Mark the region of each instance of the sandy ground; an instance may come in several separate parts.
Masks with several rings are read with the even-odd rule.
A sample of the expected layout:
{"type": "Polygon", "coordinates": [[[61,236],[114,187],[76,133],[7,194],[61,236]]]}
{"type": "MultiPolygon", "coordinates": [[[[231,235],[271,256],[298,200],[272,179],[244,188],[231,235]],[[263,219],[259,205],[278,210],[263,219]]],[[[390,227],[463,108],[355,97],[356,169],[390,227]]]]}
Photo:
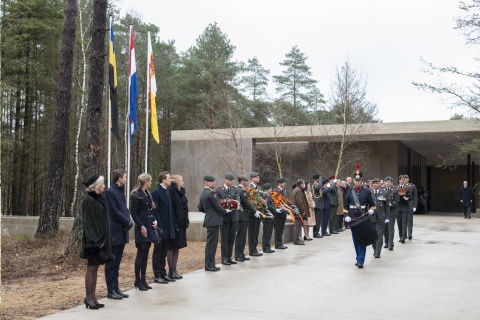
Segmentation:
{"type": "MultiPolygon", "coordinates": [[[[69,236],[64,234],[54,239],[35,239],[28,237],[2,237],[2,319],[33,319],[77,306],[82,303],[85,295],[84,278],[86,261],[76,257],[66,259],[63,255],[69,236]]],[[[189,242],[188,247],[180,250],[179,260],[177,270],[181,274],[204,268],[204,242],[189,242]]],[[[136,251],[134,243],[130,243],[126,247],[120,270],[120,288],[125,291],[133,289],[134,277],[134,262],[136,251]]],[[[103,298],[107,295],[104,277],[104,267],[101,266],[98,273],[97,294],[98,298],[103,298]]],[[[149,276],[147,282],[153,282],[153,275],[150,261],[146,272],[149,276]]],[[[219,260],[220,247],[217,251],[217,263],[219,260]]]]}

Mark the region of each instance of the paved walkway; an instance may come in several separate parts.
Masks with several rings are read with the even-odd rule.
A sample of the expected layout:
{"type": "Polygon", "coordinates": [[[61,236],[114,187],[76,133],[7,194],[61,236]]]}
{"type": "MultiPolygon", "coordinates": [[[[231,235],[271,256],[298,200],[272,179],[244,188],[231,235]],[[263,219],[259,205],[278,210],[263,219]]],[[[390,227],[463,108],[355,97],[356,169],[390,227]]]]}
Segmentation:
{"type": "Polygon", "coordinates": [[[414,239],[404,244],[396,242],[394,251],[383,251],[380,259],[373,258],[371,247],[367,248],[367,256],[364,270],[354,267],[355,255],[349,230],[340,234],[308,242],[305,246],[294,246],[290,243],[289,248],[233,266],[222,266],[222,272],[213,273],[201,270],[184,275],[184,279],[167,285],[153,284],[154,289],[147,292],[129,291],[130,298],[119,301],[101,299],[107,306],[101,310],[88,310],[82,306],[49,316],[43,319],[197,319],[364,319],[480,319],[480,219],[465,220],[461,215],[431,214],[414,216],[414,239]]]}

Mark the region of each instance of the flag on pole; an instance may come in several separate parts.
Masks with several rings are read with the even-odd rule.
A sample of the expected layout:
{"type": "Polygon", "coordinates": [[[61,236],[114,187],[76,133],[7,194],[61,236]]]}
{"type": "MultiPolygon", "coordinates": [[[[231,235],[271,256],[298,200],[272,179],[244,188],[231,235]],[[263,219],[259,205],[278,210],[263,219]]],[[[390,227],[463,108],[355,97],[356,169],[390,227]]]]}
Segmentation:
{"type": "Polygon", "coordinates": [[[138,91],[136,71],[135,51],[134,46],[134,42],[133,31],[130,27],[130,48],[129,71],[129,111],[130,143],[131,143],[133,136],[137,129],[136,99],[138,95],[138,91]]]}
{"type": "Polygon", "coordinates": [[[112,132],[115,136],[117,140],[120,139],[119,133],[118,122],[118,102],[117,81],[117,77],[116,62],[114,40],[113,24],[111,20],[110,25],[110,30],[109,53],[109,78],[110,100],[111,111],[110,118],[110,128],[112,132]]]}
{"type": "Polygon", "coordinates": [[[156,100],[155,102],[157,88],[156,83],[155,76],[154,63],[153,52],[151,42],[150,31],[148,34],[148,55],[147,59],[148,63],[148,75],[147,79],[148,83],[150,114],[151,130],[153,137],[158,145],[159,139],[158,124],[156,112],[156,100]]]}

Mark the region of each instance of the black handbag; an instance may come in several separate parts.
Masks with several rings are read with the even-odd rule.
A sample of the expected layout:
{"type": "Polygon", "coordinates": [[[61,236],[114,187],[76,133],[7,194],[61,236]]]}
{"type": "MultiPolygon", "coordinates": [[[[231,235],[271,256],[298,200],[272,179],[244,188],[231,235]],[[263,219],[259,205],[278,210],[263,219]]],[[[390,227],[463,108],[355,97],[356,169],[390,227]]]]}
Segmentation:
{"type": "Polygon", "coordinates": [[[163,230],[157,226],[155,229],[156,239],[157,240],[153,242],[156,244],[160,244],[163,239],[163,230]]]}
{"type": "Polygon", "coordinates": [[[361,245],[366,246],[370,245],[376,242],[378,238],[378,235],[372,222],[369,216],[367,215],[352,223],[350,228],[355,235],[361,245]]]}

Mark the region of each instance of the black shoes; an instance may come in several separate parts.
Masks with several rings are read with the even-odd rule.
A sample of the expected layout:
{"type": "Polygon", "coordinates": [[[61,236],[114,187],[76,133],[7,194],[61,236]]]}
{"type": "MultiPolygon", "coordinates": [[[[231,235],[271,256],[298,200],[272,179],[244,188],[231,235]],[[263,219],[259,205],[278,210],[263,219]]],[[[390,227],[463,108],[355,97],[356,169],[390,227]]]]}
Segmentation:
{"type": "Polygon", "coordinates": [[[274,253],[275,251],[276,250],[266,249],[262,251],[265,253],[274,253]]]}
{"type": "Polygon", "coordinates": [[[281,250],[285,249],[289,248],[283,245],[279,246],[274,248],[279,249],[283,249],[281,250]]]}
{"type": "Polygon", "coordinates": [[[155,283],[164,284],[168,284],[169,282],[165,280],[160,276],[158,278],[157,276],[154,280],[155,283]]]}
{"type": "Polygon", "coordinates": [[[228,260],[230,259],[225,258],[223,259],[222,260],[222,264],[225,265],[231,265],[230,261],[228,260]]]}
{"type": "Polygon", "coordinates": [[[220,271],[220,268],[218,267],[212,266],[214,267],[207,267],[206,266],[205,271],[209,271],[214,272],[220,271]]]}
{"type": "Polygon", "coordinates": [[[116,291],[111,291],[113,292],[108,292],[107,294],[107,298],[111,299],[115,299],[119,300],[123,299],[123,296],[119,295],[116,291]]]}
{"type": "Polygon", "coordinates": [[[373,256],[376,258],[380,258],[380,256],[381,255],[377,254],[373,256]]]}
{"type": "Polygon", "coordinates": [[[263,254],[258,252],[254,252],[249,254],[251,256],[258,257],[263,255],[263,254]]]}
{"type": "Polygon", "coordinates": [[[324,234],[322,235],[324,236],[330,236],[332,234],[326,233],[324,234]]]}
{"type": "Polygon", "coordinates": [[[84,303],[87,309],[89,308],[92,309],[98,309],[100,308],[99,305],[95,304],[92,305],[88,302],[87,301],[85,297],[84,302],[84,303]]]}
{"type": "Polygon", "coordinates": [[[228,258],[229,262],[232,264],[237,264],[237,262],[231,258],[228,258]]]}
{"type": "Polygon", "coordinates": [[[388,245],[386,244],[382,247],[384,248],[388,248],[388,245]]]}
{"type": "Polygon", "coordinates": [[[116,289],[115,292],[119,295],[123,297],[121,298],[127,298],[130,296],[127,294],[123,293],[120,289],[116,289]]]}
{"type": "Polygon", "coordinates": [[[410,237],[408,237],[409,240],[413,240],[412,239],[411,235],[410,237]]]}
{"type": "Polygon", "coordinates": [[[243,262],[246,260],[243,258],[236,258],[234,259],[238,262],[243,262]]]}
{"type": "Polygon", "coordinates": [[[471,219],[470,215],[469,217],[468,215],[468,219],[471,219]]]}
{"type": "Polygon", "coordinates": [[[175,271],[177,270],[173,270],[169,272],[168,277],[174,280],[178,280],[183,279],[183,276],[181,276],[175,271]]]}
{"type": "Polygon", "coordinates": [[[134,284],[134,287],[139,290],[142,291],[146,291],[149,289],[147,288],[146,288],[141,280],[136,280],[134,284]]]}
{"type": "Polygon", "coordinates": [[[164,275],[159,276],[166,281],[171,282],[175,282],[176,280],[169,277],[170,276],[164,275]]]}
{"type": "Polygon", "coordinates": [[[295,242],[292,244],[297,245],[305,245],[305,243],[303,242],[295,242]]]}
{"type": "Polygon", "coordinates": [[[334,230],[334,231],[330,233],[332,234],[339,234],[339,232],[334,230]]]}
{"type": "Polygon", "coordinates": [[[242,259],[246,261],[250,260],[250,258],[245,256],[241,257],[244,258],[242,259]]]}
{"type": "Polygon", "coordinates": [[[400,239],[399,242],[404,243],[405,243],[405,239],[400,239]]]}
{"type": "Polygon", "coordinates": [[[393,251],[393,247],[389,247],[389,250],[392,251],[393,251]]]}
{"type": "Polygon", "coordinates": [[[356,264],[358,268],[361,268],[359,269],[363,268],[363,264],[356,264]]]}
{"type": "Polygon", "coordinates": [[[314,239],[308,238],[307,239],[304,235],[304,240],[308,241],[312,241],[314,239]]]}
{"type": "Polygon", "coordinates": [[[320,233],[316,233],[312,236],[315,238],[323,238],[323,235],[319,234],[320,233]]]}
{"type": "Polygon", "coordinates": [[[150,286],[149,286],[145,279],[142,279],[143,286],[148,289],[154,289],[150,286]]]}

